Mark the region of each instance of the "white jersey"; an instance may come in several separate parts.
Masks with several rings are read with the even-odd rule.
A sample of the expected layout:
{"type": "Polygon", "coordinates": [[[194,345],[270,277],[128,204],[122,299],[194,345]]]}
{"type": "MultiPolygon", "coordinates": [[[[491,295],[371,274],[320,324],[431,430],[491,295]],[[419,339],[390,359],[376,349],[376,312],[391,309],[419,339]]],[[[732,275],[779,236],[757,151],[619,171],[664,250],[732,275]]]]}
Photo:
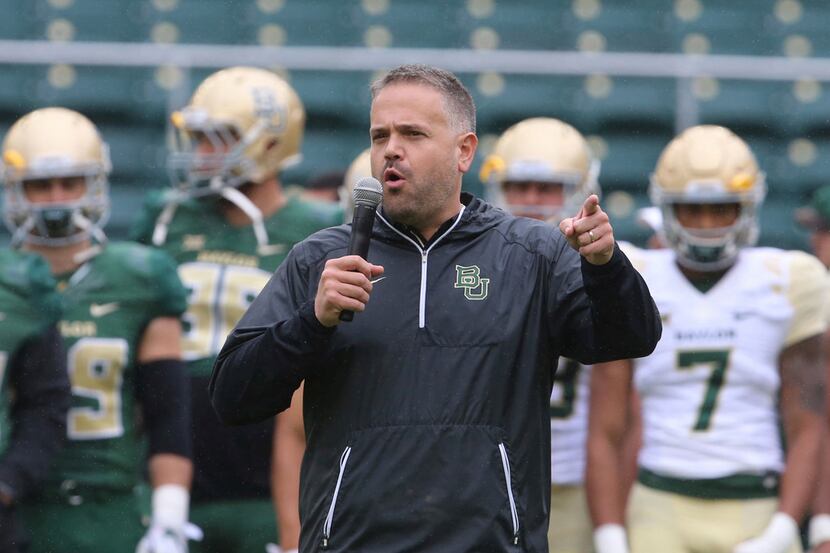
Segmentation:
{"type": "Polygon", "coordinates": [[[550,401],[551,427],[551,478],[554,485],[577,485],[583,483],[586,461],[586,446],[588,427],[589,391],[590,367],[582,365],[575,361],[561,358],[555,378],[550,401]]]}
{"type": "Polygon", "coordinates": [[[639,457],[640,466],[660,475],[677,478],[698,479],[717,478],[739,473],[762,474],[771,471],[780,472],[784,467],[777,404],[780,384],[778,358],[783,348],[824,331],[825,269],[816,258],[802,252],[763,248],[742,249],[736,264],[706,294],[699,291],[680,273],[672,250],[637,250],[629,256],[645,279],[663,319],[663,336],[652,355],[635,361],[634,382],[642,401],[643,443],[639,457]]]}

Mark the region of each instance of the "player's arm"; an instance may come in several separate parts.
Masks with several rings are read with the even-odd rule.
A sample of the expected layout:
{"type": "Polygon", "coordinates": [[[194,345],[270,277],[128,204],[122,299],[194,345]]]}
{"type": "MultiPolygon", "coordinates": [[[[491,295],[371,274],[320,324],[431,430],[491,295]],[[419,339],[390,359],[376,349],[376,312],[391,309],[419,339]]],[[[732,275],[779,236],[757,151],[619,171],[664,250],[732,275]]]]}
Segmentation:
{"type": "Polygon", "coordinates": [[[798,523],[805,514],[814,492],[824,423],[824,396],[825,378],[822,360],[822,335],[815,335],[784,348],[779,358],[779,369],[781,377],[780,399],[779,403],[787,446],[786,467],[781,477],[778,509],[761,535],[740,544],[734,549],[735,553],[752,553],[756,551],[785,551],[799,540],[798,523]]]}
{"type": "MultiPolygon", "coordinates": [[[[830,425],[827,424],[830,419],[830,386],[825,386],[825,420],[824,437],[822,441],[819,468],[818,484],[812,506],[812,516],[809,527],[809,542],[815,553],[830,553],[830,440],[827,435],[830,425]]],[[[830,369],[830,350],[828,346],[830,338],[830,331],[824,335],[823,351],[825,378],[830,369]]]]}
{"type": "Polygon", "coordinates": [[[735,553],[751,553],[759,550],[784,551],[789,545],[798,541],[798,523],[804,515],[815,491],[821,443],[824,431],[825,364],[823,353],[823,336],[827,329],[825,303],[828,293],[826,268],[814,257],[801,252],[788,252],[790,281],[787,296],[794,312],[788,333],[784,340],[784,348],[779,356],[780,388],[779,406],[787,445],[786,462],[780,485],[778,511],[760,536],[743,543],[735,548],[735,553]]]}
{"type": "Polygon", "coordinates": [[[153,489],[152,504],[152,525],[138,547],[140,552],[155,552],[164,548],[163,541],[169,540],[174,551],[186,551],[186,539],[199,536],[188,523],[189,491],[192,475],[190,424],[190,399],[187,375],[181,356],[181,324],[178,318],[165,316],[152,319],[143,333],[137,356],[137,396],[142,405],[149,442],[149,473],[153,489]]]}
{"type": "Polygon", "coordinates": [[[595,364],[592,368],[587,452],[586,491],[590,513],[595,528],[594,537],[595,547],[598,553],[627,553],[627,546],[624,528],[624,511],[631,470],[624,470],[627,465],[625,454],[633,450],[627,444],[633,362],[626,360],[595,364]]]}
{"type": "Polygon", "coordinates": [[[298,549],[300,532],[299,501],[300,471],[306,445],[303,418],[303,385],[294,394],[290,407],[277,415],[275,425],[271,480],[281,547],[286,552],[298,549]]]}
{"type": "Polygon", "coordinates": [[[778,509],[799,521],[803,517],[812,498],[818,473],[818,462],[824,423],[825,372],[822,361],[822,335],[817,335],[787,347],[782,353],[780,359],[781,385],[780,407],[787,444],[786,468],[782,477],[778,509]]]}
{"type": "Polygon", "coordinates": [[[33,491],[46,476],[52,459],[66,439],[66,421],[71,395],[62,338],[54,325],[38,336],[26,342],[10,360],[8,369],[10,385],[15,393],[11,441],[4,454],[0,458],[0,502],[9,504],[33,491]]]}

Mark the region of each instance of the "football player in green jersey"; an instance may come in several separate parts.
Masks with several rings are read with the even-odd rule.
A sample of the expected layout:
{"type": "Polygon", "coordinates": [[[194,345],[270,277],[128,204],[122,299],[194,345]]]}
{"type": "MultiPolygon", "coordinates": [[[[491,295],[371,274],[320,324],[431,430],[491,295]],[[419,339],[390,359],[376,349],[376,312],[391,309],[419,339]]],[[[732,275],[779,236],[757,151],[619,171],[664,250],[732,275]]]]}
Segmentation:
{"type": "Polygon", "coordinates": [[[57,330],[57,322],[60,316],[60,303],[48,265],[38,256],[3,249],[0,253],[0,553],[16,553],[25,549],[25,529],[21,529],[16,512],[19,503],[35,492],[45,479],[51,461],[65,440],[66,418],[70,395],[63,344],[57,330]]]}
{"type": "MultiPolygon", "coordinates": [[[[303,386],[301,385],[294,393],[290,407],[276,416],[271,473],[274,505],[277,511],[277,521],[281,546],[283,553],[297,553],[300,533],[299,504],[299,485],[301,464],[306,445],[302,408],[303,386]]],[[[364,177],[371,177],[370,150],[366,147],[350,164],[343,178],[338,194],[343,211],[343,219],[347,224],[352,221],[354,208],[353,189],[357,182],[364,177]]]]}
{"type": "Polygon", "coordinates": [[[207,387],[215,357],[230,331],[295,243],[317,230],[343,222],[340,209],[285,194],[278,173],[299,159],[305,119],[304,107],[294,90],[281,77],[260,68],[234,67],[213,73],[197,88],[187,106],[171,117],[178,141],[169,161],[172,174],[178,175],[173,188],[151,195],[134,230],[137,240],[161,247],[179,263],[179,275],[190,293],[185,323],[183,349],[190,374],[193,405],[194,472],[192,520],[205,530],[204,542],[192,548],[213,553],[262,553],[266,543],[276,540],[275,514],[270,499],[269,469],[272,446],[273,421],[232,429],[221,424],[210,404],[207,387]]]}
{"type": "Polygon", "coordinates": [[[109,211],[107,176],[110,169],[108,150],[94,125],[84,115],[62,108],[45,108],[25,115],[11,127],[3,143],[5,195],[4,216],[13,233],[13,244],[45,256],[56,279],[64,314],[58,326],[67,351],[67,363],[72,389],[72,400],[66,421],[69,443],[52,467],[47,486],[23,512],[32,529],[32,552],[90,553],[137,550],[142,553],[186,553],[188,537],[195,533],[187,519],[191,475],[188,390],[181,355],[181,316],[186,306],[186,294],[171,260],[161,252],[133,243],[107,243],[102,228],[109,211]],[[137,494],[146,464],[152,486],[152,518],[148,529],[143,528],[137,494]],[[139,433],[141,425],[147,434],[149,451],[139,433]],[[136,416],[140,406],[142,425],[136,416]]]}

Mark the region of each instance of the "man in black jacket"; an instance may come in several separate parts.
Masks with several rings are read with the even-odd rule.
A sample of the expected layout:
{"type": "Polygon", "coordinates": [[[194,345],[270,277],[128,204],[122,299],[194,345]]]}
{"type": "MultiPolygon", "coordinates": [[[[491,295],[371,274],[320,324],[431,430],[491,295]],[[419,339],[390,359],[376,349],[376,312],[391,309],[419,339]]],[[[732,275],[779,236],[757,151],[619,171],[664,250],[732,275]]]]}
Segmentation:
{"type": "Polygon", "coordinates": [[[462,175],[469,169],[476,151],[475,108],[468,92],[452,73],[423,66],[401,66],[373,85],[370,134],[372,171],[384,184],[384,203],[374,225],[369,262],[348,254],[349,227],[322,230],[296,246],[232,333],[217,360],[211,382],[213,404],[222,419],[234,425],[259,420],[287,408],[294,390],[305,381],[304,414],[308,442],[301,482],[301,551],[366,552],[439,551],[444,552],[547,551],[550,468],[549,401],[553,374],[560,354],[586,363],[650,354],[660,336],[660,319],[645,284],[616,246],[612,228],[595,195],[588,198],[577,216],[563,220],[559,229],[510,215],[460,191],[462,175]],[[338,325],[341,310],[357,311],[353,322],[338,325]]]}

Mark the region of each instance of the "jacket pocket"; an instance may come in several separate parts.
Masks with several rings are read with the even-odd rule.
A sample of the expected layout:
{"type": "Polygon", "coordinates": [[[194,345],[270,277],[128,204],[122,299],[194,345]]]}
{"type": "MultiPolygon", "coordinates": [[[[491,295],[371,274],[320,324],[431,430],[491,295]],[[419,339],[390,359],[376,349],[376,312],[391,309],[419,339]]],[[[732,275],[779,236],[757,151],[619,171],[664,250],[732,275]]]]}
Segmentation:
{"type": "Polygon", "coordinates": [[[320,550],[335,553],[355,552],[378,553],[399,551],[520,551],[525,527],[521,522],[524,509],[513,454],[509,454],[501,428],[488,425],[406,425],[367,428],[351,432],[345,444],[328,459],[328,471],[321,464],[318,476],[306,474],[306,483],[328,481],[322,489],[317,513],[306,510],[305,518],[316,521],[309,539],[315,542],[320,550]]]}
{"type": "Polygon", "coordinates": [[[499,443],[498,446],[501,457],[505,480],[506,489],[510,511],[513,530],[512,544],[518,545],[519,539],[519,519],[513,492],[510,464],[506,449],[503,443],[499,443]]]}
{"type": "Polygon", "coordinates": [[[348,461],[352,450],[351,446],[347,446],[341,455],[339,465],[339,470],[329,509],[326,516],[323,527],[323,535],[321,543],[321,547],[325,550],[328,546],[331,535],[332,522],[333,520],[341,485],[348,461]]]}

